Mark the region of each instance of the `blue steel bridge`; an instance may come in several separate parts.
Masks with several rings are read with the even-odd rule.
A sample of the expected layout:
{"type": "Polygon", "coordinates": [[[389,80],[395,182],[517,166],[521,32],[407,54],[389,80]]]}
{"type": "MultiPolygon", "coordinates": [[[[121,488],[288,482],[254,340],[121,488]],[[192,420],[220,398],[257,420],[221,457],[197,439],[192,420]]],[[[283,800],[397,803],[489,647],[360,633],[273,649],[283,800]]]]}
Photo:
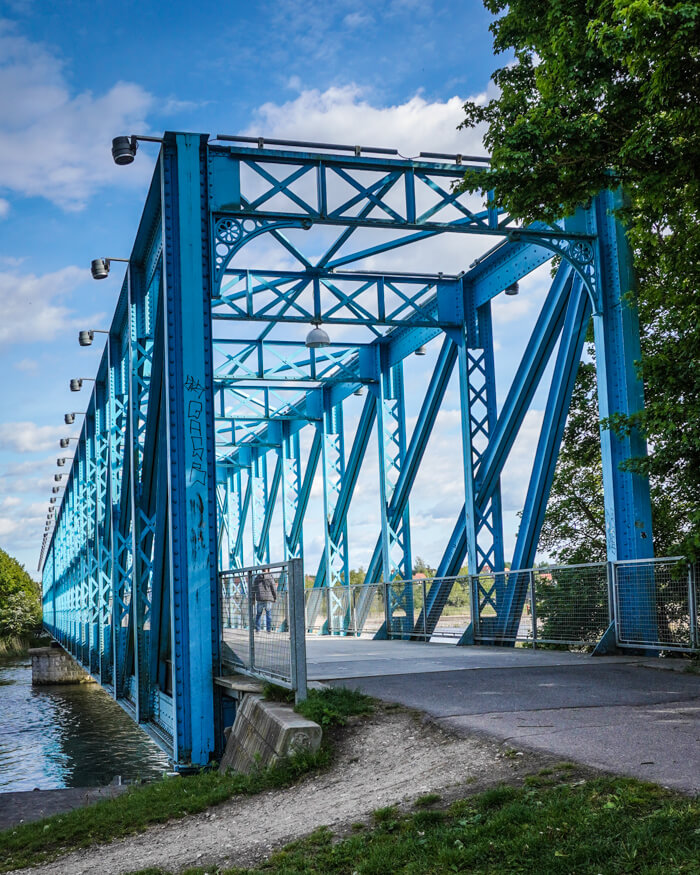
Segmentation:
{"type": "MultiPolygon", "coordinates": [[[[222,705],[213,680],[220,671],[219,571],[302,557],[304,524],[316,472],[323,480],[323,556],[315,575],[315,588],[349,584],[348,515],[362,465],[379,450],[377,497],[381,517],[365,583],[412,578],[410,495],[451,377],[458,379],[462,438],[454,470],[463,470],[464,501],[420,611],[413,610],[410,587],[394,587],[385,611],[400,613],[407,627],[435,628],[454,577],[465,563],[471,574],[532,566],[585,334],[592,316],[595,339],[600,417],[633,413],[644,403],[633,363],[640,357],[637,316],[625,294],[633,285],[629,247],[613,214],[621,194],[604,190],[587,206],[556,225],[519,223],[493,205],[488,194],[460,194],[453,189],[467,167],[484,170],[484,160],[429,154],[410,161],[389,150],[168,133],[163,137],[151,183],[62,497],[46,530],[41,555],[45,627],[181,765],[203,764],[222,747],[222,705]],[[503,403],[497,406],[491,302],[498,294],[516,294],[518,281],[554,257],[557,268],[503,403]],[[500,475],[550,360],[552,374],[514,553],[504,556],[500,475]],[[408,274],[361,267],[440,234],[476,237],[483,253],[456,274],[408,274]],[[431,343],[438,352],[424,392],[404,383],[404,361],[431,343]],[[292,269],[276,270],[257,263],[255,240],[263,236],[280,247],[292,269]],[[330,337],[329,345],[307,346],[304,337],[313,326],[330,337]],[[322,228],[322,255],[310,256],[304,240],[322,228]],[[362,409],[353,432],[343,418],[349,400],[362,409]],[[419,416],[409,433],[405,404],[408,392],[419,416]],[[269,556],[272,526],[283,544],[282,555],[269,556]]],[[[640,436],[601,431],[608,560],[648,559],[652,554],[649,490],[645,478],[620,469],[620,461],[646,452],[640,436]]],[[[489,607],[477,630],[467,629],[460,643],[511,642],[527,597],[521,577],[483,574],[476,589],[479,607],[489,607]]],[[[342,634],[344,621],[329,598],[328,630],[342,634]]],[[[640,593],[626,593],[632,613],[640,593]]]]}

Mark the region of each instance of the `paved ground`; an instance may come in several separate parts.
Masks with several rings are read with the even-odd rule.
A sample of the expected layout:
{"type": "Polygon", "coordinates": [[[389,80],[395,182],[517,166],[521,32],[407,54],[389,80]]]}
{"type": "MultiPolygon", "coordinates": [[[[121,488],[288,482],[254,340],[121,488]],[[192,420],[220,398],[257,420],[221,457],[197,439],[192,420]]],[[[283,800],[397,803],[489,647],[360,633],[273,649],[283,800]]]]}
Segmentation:
{"type": "Polygon", "coordinates": [[[700,793],[700,676],[667,669],[679,661],[631,657],[592,657],[560,652],[411,643],[327,638],[308,641],[309,677],[358,688],[385,701],[397,702],[424,711],[444,726],[463,733],[483,733],[518,746],[544,751],[596,767],[653,781],[688,793],[700,793]]]}
{"type": "Polygon", "coordinates": [[[110,785],[106,787],[94,788],[78,788],[9,792],[0,793],[0,831],[22,823],[37,820],[97,802],[103,799],[116,797],[127,789],[127,785],[110,785]]]}

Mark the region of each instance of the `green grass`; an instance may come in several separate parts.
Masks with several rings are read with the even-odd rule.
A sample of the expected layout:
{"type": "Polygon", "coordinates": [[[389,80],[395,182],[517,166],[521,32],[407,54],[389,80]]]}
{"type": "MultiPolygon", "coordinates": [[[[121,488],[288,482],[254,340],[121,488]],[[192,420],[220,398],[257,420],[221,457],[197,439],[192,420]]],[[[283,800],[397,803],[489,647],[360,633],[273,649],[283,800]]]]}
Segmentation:
{"type": "MultiPolygon", "coordinates": [[[[131,788],[117,798],[0,832],[0,872],[41,863],[74,849],[105,842],[144,830],[154,824],[196,813],[238,795],[249,795],[290,785],[306,773],[327,767],[332,759],[332,741],[324,732],[324,744],[318,753],[297,755],[250,776],[235,774],[221,775],[213,769],[185,777],[171,777],[155,783],[131,788]]],[[[349,690],[314,691],[300,709],[305,715],[316,714],[326,730],[344,724],[350,715],[370,713],[373,701],[362,694],[349,690]]]]}
{"type": "MultiPolygon", "coordinates": [[[[638,875],[696,875],[700,872],[700,805],[696,801],[632,779],[614,778],[572,781],[570,770],[561,770],[557,784],[540,787],[498,787],[459,801],[442,810],[419,810],[405,815],[390,807],[374,812],[374,826],[339,841],[329,829],[321,829],[303,840],[292,843],[253,870],[223,869],[218,875],[241,875],[245,872],[312,875],[383,875],[390,872],[415,874],[464,872],[473,875],[523,875],[575,875],[624,873],[638,875]]],[[[214,875],[215,869],[188,869],[184,875],[214,875]]],[[[157,868],[138,875],[167,875],[157,868]]]]}
{"type": "Polygon", "coordinates": [[[357,716],[364,716],[370,714],[374,708],[374,701],[369,697],[356,690],[339,687],[322,690],[310,690],[307,699],[296,706],[295,710],[306,718],[315,722],[324,727],[338,725],[345,725],[350,717],[357,716]]]}

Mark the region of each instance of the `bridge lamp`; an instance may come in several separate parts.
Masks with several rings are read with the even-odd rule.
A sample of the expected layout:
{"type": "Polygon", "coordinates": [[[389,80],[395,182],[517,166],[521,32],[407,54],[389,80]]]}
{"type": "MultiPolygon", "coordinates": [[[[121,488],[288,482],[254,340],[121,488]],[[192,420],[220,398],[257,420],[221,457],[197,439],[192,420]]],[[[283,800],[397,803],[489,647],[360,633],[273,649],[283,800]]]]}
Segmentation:
{"type": "Polygon", "coordinates": [[[70,390],[73,392],[77,392],[81,390],[84,381],[96,381],[92,378],[75,378],[70,380],[70,390]]]}
{"type": "Polygon", "coordinates": [[[142,135],[133,135],[129,136],[119,136],[112,139],[112,155],[114,162],[118,165],[127,165],[133,162],[135,157],[138,146],[138,141],[163,142],[162,138],[153,137],[142,135]]]}
{"type": "Polygon", "coordinates": [[[112,258],[102,257],[91,260],[91,272],[93,279],[100,280],[108,277],[110,270],[111,262],[114,261],[129,263],[129,259],[119,258],[112,258]]]}
{"type": "Polygon", "coordinates": [[[77,437],[68,437],[66,438],[61,438],[59,442],[61,448],[66,448],[69,446],[69,442],[72,440],[78,442],[79,438],[77,437]]]}
{"type": "Polygon", "coordinates": [[[57,498],[52,496],[50,499],[49,498],[51,504],[55,504],[57,499],[55,499],[57,498]]]}
{"type": "Polygon", "coordinates": [[[421,345],[413,352],[417,356],[425,356],[427,351],[425,346],[421,345]]]}
{"type": "Polygon", "coordinates": [[[518,284],[517,280],[504,289],[506,295],[510,296],[514,296],[519,294],[519,283],[518,284]]]}
{"type": "Polygon", "coordinates": [[[61,467],[65,466],[67,459],[67,457],[57,458],[57,467],[61,467]]]}
{"type": "Polygon", "coordinates": [[[84,415],[84,412],[72,412],[64,414],[64,421],[66,425],[70,425],[74,424],[76,415],[84,415]]]}
{"type": "Polygon", "coordinates": [[[364,393],[364,387],[360,386],[358,388],[354,390],[353,394],[357,396],[362,396],[364,393]]]}
{"type": "Polygon", "coordinates": [[[62,478],[63,474],[61,473],[58,473],[54,474],[54,479],[56,482],[60,482],[62,478]]]}
{"type": "Polygon", "coordinates": [[[95,333],[100,333],[109,334],[109,331],[97,329],[90,329],[86,330],[82,330],[78,332],[78,339],[80,347],[84,347],[92,345],[95,333]]]}
{"type": "Polygon", "coordinates": [[[309,331],[305,340],[305,347],[313,349],[326,347],[330,346],[330,340],[326,331],[321,326],[320,320],[311,322],[314,327],[309,331]]]}
{"type": "Polygon", "coordinates": [[[54,487],[52,487],[52,493],[54,494],[58,494],[60,490],[60,487],[56,486],[54,487]]]}

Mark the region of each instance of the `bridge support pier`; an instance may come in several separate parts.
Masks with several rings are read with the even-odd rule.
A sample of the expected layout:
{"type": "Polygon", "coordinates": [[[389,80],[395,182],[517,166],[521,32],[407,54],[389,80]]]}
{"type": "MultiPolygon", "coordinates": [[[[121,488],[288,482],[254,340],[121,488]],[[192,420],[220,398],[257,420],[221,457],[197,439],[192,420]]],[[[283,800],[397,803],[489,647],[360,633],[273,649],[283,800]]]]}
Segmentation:
{"type": "Polygon", "coordinates": [[[32,658],[32,685],[37,686],[44,685],[94,683],[96,682],[63,648],[57,645],[30,649],[29,653],[32,658]]]}

